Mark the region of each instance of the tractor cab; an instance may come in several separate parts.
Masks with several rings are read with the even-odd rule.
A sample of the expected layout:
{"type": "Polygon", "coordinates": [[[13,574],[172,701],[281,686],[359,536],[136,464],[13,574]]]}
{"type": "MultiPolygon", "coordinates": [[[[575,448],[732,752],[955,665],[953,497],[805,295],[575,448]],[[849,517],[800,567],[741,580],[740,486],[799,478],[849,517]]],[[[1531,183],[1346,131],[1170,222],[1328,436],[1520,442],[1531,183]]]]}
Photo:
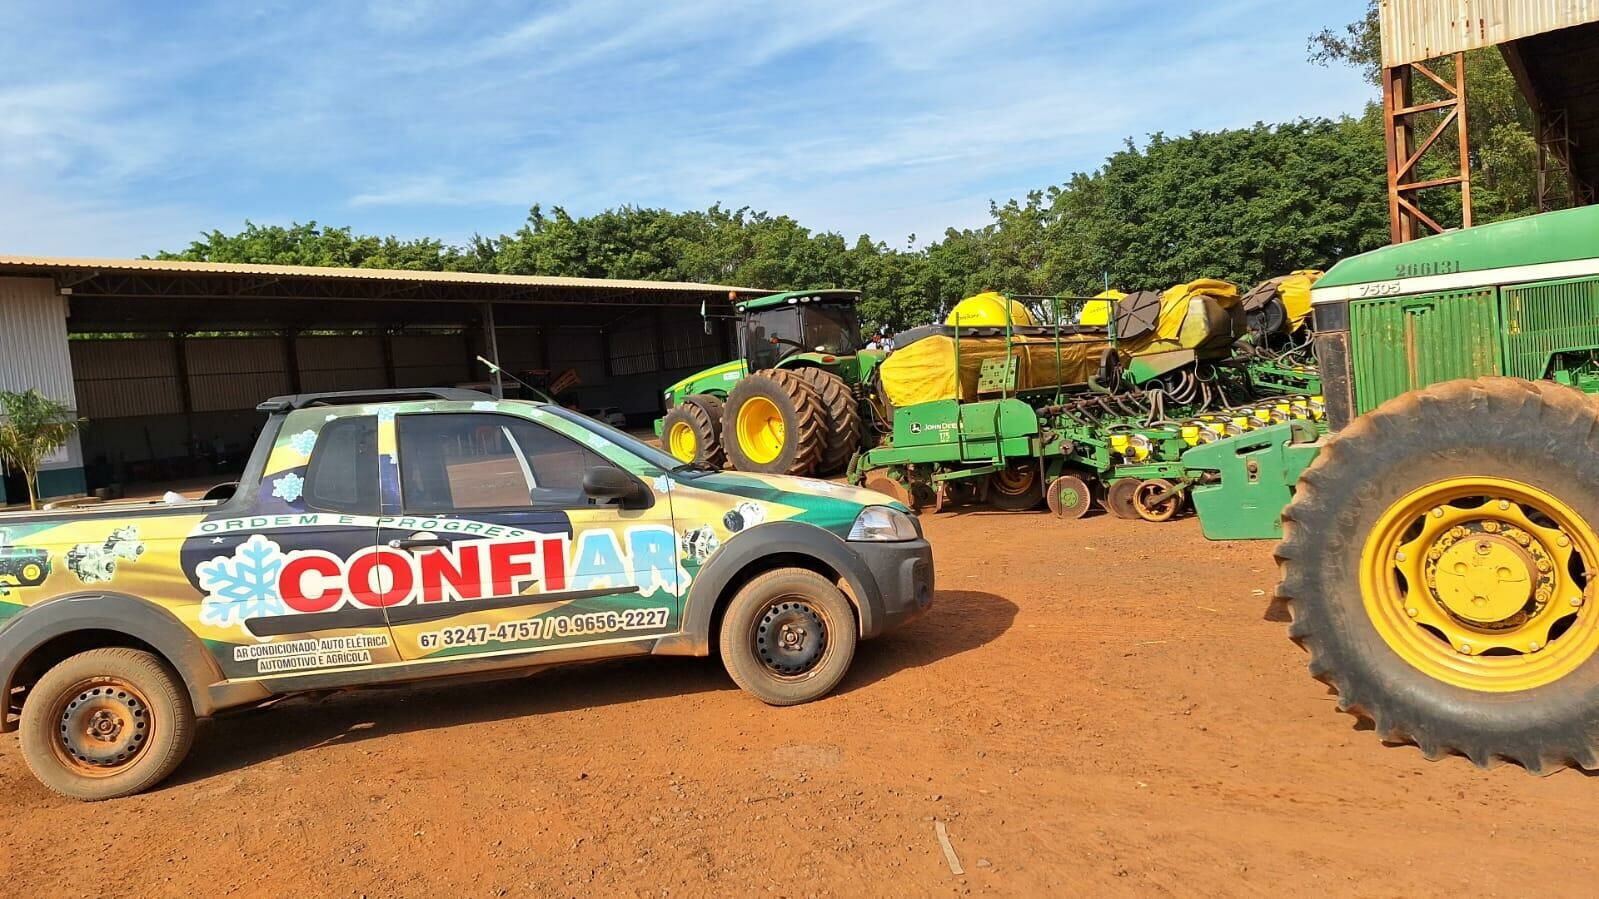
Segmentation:
{"type": "Polygon", "coordinates": [[[777,367],[792,356],[808,353],[830,356],[848,356],[856,353],[860,345],[860,320],[855,307],[861,295],[855,290],[814,290],[784,293],[742,302],[736,308],[740,314],[739,339],[741,355],[750,372],[777,367]]]}

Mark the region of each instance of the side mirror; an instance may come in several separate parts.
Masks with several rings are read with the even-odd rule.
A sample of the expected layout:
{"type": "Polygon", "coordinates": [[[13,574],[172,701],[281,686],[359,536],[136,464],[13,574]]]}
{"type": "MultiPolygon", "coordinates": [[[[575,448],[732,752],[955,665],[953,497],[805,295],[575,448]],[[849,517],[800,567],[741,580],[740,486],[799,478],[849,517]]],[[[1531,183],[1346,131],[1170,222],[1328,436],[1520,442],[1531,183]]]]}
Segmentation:
{"type": "Polygon", "coordinates": [[[598,500],[614,500],[623,508],[642,508],[648,505],[649,498],[645,489],[639,481],[625,472],[608,466],[596,466],[586,470],[583,479],[583,491],[587,497],[598,500]]]}

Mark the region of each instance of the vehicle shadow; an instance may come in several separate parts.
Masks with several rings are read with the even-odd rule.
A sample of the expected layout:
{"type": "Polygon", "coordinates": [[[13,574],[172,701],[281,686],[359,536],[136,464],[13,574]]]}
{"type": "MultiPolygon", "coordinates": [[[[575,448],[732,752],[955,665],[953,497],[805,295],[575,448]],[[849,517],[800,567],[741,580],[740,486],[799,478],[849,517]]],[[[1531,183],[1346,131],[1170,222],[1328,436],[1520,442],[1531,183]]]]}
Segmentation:
{"type": "MultiPolygon", "coordinates": [[[[644,656],[554,667],[502,680],[441,682],[433,685],[362,690],[320,698],[290,698],[273,707],[229,714],[205,723],[191,755],[164,787],[194,782],[315,747],[362,742],[399,734],[700,693],[738,690],[716,659],[644,656]]],[[[833,695],[843,695],[894,676],[899,671],[920,667],[983,646],[1005,633],[1016,616],[1017,606],[1002,597],[979,591],[940,591],[930,612],[889,635],[861,643],[848,675],[833,695]]]]}

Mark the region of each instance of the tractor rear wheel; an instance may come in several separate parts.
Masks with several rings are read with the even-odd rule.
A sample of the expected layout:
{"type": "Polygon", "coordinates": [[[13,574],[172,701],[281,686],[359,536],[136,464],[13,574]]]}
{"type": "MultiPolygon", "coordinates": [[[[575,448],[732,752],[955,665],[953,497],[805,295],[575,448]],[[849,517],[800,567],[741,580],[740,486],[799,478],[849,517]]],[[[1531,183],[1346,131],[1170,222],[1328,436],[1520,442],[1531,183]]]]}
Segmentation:
{"type": "Polygon", "coordinates": [[[842,471],[848,464],[852,455],[860,449],[863,426],[859,403],[849,385],[840,376],[821,368],[805,367],[793,370],[795,374],[808,382],[818,394],[822,402],[827,430],[827,441],[816,474],[827,475],[842,471]]]}
{"type": "Polygon", "coordinates": [[[722,444],[734,468],[741,471],[809,476],[816,471],[826,445],[826,429],[821,399],[808,382],[788,370],[768,369],[751,374],[733,388],[724,407],[722,423],[722,444]]]}
{"type": "Polygon", "coordinates": [[[663,419],[662,444],[672,456],[683,462],[700,462],[720,469],[727,459],[720,435],[724,404],[714,396],[705,394],[688,396],[663,419]]]}
{"type": "Polygon", "coordinates": [[[1599,769],[1599,576],[1599,473],[1599,407],[1578,391],[1545,382],[1490,378],[1449,382],[1399,396],[1355,421],[1330,441],[1304,475],[1284,516],[1285,536],[1277,551],[1281,578],[1276,592],[1291,614],[1290,637],[1308,653],[1311,674],[1337,691],[1340,709],[1373,722],[1378,736],[1389,743],[1415,743],[1429,759],[1460,753],[1482,768],[1507,759],[1538,775],[1570,765],[1599,769]]]}

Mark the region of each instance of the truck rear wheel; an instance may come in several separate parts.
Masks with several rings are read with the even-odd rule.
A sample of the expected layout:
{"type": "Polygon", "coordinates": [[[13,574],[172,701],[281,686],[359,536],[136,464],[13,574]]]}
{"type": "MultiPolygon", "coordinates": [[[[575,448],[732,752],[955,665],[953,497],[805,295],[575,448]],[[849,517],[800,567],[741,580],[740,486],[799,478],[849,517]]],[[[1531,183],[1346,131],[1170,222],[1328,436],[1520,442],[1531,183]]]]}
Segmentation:
{"type": "Polygon", "coordinates": [[[830,693],[847,672],[857,643],[857,624],[849,601],[834,583],[809,569],[785,568],[762,573],[743,587],[733,599],[724,616],[719,637],[720,655],[729,674],[740,687],[770,705],[787,706],[811,701],[830,693]]]}
{"type": "Polygon", "coordinates": [[[732,389],[725,405],[722,423],[722,443],[734,468],[741,471],[808,476],[816,471],[826,445],[824,414],[820,398],[810,384],[789,370],[768,369],[749,375],[732,389]]]}
{"type": "Polygon", "coordinates": [[[29,769],[47,788],[71,798],[93,802],[141,793],[165,779],[185,758],[193,742],[195,717],[187,690],[162,660],[148,652],[124,648],[91,649],[67,659],[45,673],[27,694],[20,723],[22,752],[29,769]]]}
{"type": "Polygon", "coordinates": [[[1277,551],[1281,578],[1277,593],[1292,614],[1291,637],[1310,654],[1310,673],[1338,691],[1340,709],[1370,720],[1384,741],[1417,744],[1429,759],[1460,753],[1482,768],[1509,759],[1540,775],[1566,766],[1599,767],[1599,597],[1588,575],[1599,567],[1599,408],[1575,390],[1550,383],[1492,378],[1445,383],[1397,397],[1357,420],[1328,443],[1304,476],[1284,516],[1285,538],[1277,551]]]}
{"type": "Polygon", "coordinates": [[[671,455],[683,462],[699,462],[719,468],[726,462],[726,454],[719,437],[724,405],[717,397],[706,394],[689,396],[667,414],[662,424],[662,444],[671,455]]]}
{"type": "Polygon", "coordinates": [[[861,448],[862,420],[858,401],[850,387],[840,376],[820,368],[804,367],[792,371],[809,383],[817,393],[822,403],[827,437],[821,460],[815,473],[819,475],[829,475],[844,470],[853,454],[861,448]]]}

